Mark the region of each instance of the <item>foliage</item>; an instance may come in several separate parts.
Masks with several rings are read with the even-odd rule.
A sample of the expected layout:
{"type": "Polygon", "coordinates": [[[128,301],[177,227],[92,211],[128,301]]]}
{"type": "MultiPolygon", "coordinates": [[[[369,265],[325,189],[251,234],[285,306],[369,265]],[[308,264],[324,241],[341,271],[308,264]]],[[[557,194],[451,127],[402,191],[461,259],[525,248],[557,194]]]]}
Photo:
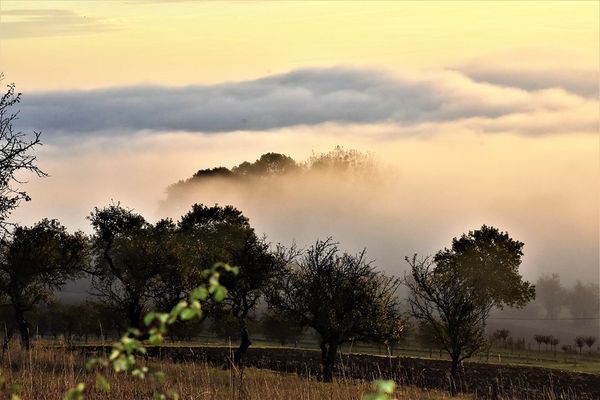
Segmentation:
{"type": "Polygon", "coordinates": [[[55,220],[44,219],[31,227],[16,226],[11,236],[0,241],[0,295],[14,310],[22,341],[25,347],[29,349],[30,341],[29,326],[24,314],[40,302],[47,302],[51,300],[53,291],[58,289],[71,279],[80,275],[88,254],[88,245],[86,237],[80,232],[69,234],[63,226],[55,220]]]}
{"type": "Polygon", "coordinates": [[[331,382],[339,344],[353,340],[371,340],[382,336],[381,328],[401,319],[396,291],[400,283],[398,279],[385,276],[366,261],[364,251],[356,255],[346,253],[340,254],[337,244],[330,239],[323,241],[319,240],[305,252],[298,262],[287,265],[285,273],[281,274],[272,289],[268,292],[267,301],[271,307],[302,325],[314,329],[320,337],[323,370],[322,379],[331,382]]]}
{"type": "Polygon", "coordinates": [[[436,265],[435,274],[446,274],[457,277],[463,284],[470,286],[470,295],[481,304],[485,319],[492,308],[515,307],[523,307],[530,301],[535,298],[535,287],[528,282],[523,280],[518,270],[521,262],[523,243],[512,239],[506,232],[502,232],[495,228],[484,225],[478,230],[472,231],[452,240],[452,246],[438,252],[433,259],[436,265]]]}
{"type": "MultiPolygon", "coordinates": [[[[24,183],[16,177],[18,171],[29,171],[40,177],[47,175],[36,164],[37,159],[31,152],[41,144],[40,138],[41,132],[35,132],[30,140],[24,132],[15,131],[13,125],[19,114],[10,110],[21,101],[21,93],[15,93],[15,84],[7,85],[7,91],[0,98],[0,230],[8,231],[6,220],[10,213],[19,205],[20,201],[29,201],[30,198],[25,191],[17,189],[15,185],[24,183]]],[[[0,73],[0,83],[4,77],[0,73]]]]}
{"type": "Polygon", "coordinates": [[[392,400],[395,392],[396,387],[396,383],[391,380],[379,380],[374,382],[375,389],[374,393],[370,393],[364,396],[363,395],[363,400],[392,400]]]}
{"type": "Polygon", "coordinates": [[[140,215],[116,203],[102,209],[95,208],[89,217],[95,232],[93,243],[94,264],[92,284],[97,296],[107,303],[113,305],[128,317],[130,327],[141,327],[141,318],[153,297],[153,289],[160,284],[160,275],[175,268],[178,262],[176,250],[178,244],[175,238],[175,225],[169,220],[162,220],[154,224],[149,223],[140,215]]]}

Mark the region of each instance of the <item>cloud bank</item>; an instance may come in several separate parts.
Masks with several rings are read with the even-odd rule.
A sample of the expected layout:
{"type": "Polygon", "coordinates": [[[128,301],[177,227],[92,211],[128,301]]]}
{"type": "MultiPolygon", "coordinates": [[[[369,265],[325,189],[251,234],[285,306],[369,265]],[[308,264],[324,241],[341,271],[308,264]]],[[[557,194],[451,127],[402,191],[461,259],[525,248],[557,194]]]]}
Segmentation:
{"type": "Polygon", "coordinates": [[[483,74],[472,78],[459,71],[444,71],[415,74],[392,74],[374,70],[335,67],[302,69],[249,81],[179,87],[151,86],[120,87],[85,91],[62,91],[27,94],[22,105],[21,124],[24,129],[41,129],[50,133],[85,135],[147,131],[174,131],[216,133],[240,131],[263,131],[298,126],[314,126],[324,124],[390,124],[413,129],[430,124],[460,123],[475,131],[486,133],[509,132],[527,135],[538,135],[558,133],[588,133],[598,131],[598,100],[580,94],[588,90],[570,91],[572,85],[544,84],[521,87],[505,86],[509,80],[483,74]],[[496,83],[477,81],[475,79],[494,79],[496,83]]]}

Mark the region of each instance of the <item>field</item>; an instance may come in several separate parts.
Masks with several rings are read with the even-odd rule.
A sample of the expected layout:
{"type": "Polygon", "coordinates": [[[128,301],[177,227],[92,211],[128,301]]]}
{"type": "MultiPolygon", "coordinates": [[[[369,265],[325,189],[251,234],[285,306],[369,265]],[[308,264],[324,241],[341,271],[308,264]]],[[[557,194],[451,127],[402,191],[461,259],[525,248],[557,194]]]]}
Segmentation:
{"type": "MultiPolygon", "coordinates": [[[[250,367],[242,370],[237,369],[221,368],[205,362],[174,362],[166,359],[158,360],[149,360],[148,365],[152,368],[159,368],[166,373],[166,380],[163,386],[133,379],[127,379],[108,374],[112,394],[107,395],[94,387],[95,375],[83,368],[84,361],[81,354],[66,351],[62,348],[35,347],[29,354],[14,346],[2,358],[1,375],[7,384],[2,386],[0,398],[9,398],[8,386],[15,383],[20,387],[19,392],[23,400],[61,400],[65,391],[79,382],[85,382],[88,389],[86,399],[104,399],[137,400],[152,397],[153,391],[158,388],[173,388],[183,399],[232,400],[287,399],[309,400],[313,399],[358,400],[372,388],[372,383],[363,380],[349,379],[338,379],[330,384],[319,382],[315,378],[289,373],[284,373],[250,367]]],[[[399,386],[396,395],[397,399],[433,400],[450,399],[444,391],[420,389],[413,386],[399,386]]],[[[457,399],[472,399],[468,396],[461,396],[457,399]]]]}
{"type": "MultiPolygon", "coordinates": [[[[600,398],[600,380],[598,374],[572,372],[546,368],[516,365],[476,362],[465,363],[459,386],[461,392],[470,394],[479,399],[567,399],[590,400],[600,398]]],[[[418,387],[423,389],[444,392],[448,387],[448,379],[449,361],[411,357],[390,357],[362,354],[346,354],[340,355],[337,371],[339,380],[343,382],[370,381],[377,379],[394,379],[403,387],[418,387]]],[[[250,349],[245,360],[246,367],[268,370],[298,376],[313,383],[320,372],[320,354],[313,350],[286,348],[271,348],[259,347],[250,349]]],[[[149,348],[149,358],[163,360],[168,363],[175,361],[184,364],[211,365],[221,369],[226,369],[228,365],[227,361],[230,357],[230,348],[220,346],[178,346],[149,348]]],[[[100,346],[85,346],[78,349],[89,355],[106,352],[108,350],[100,346]]]]}

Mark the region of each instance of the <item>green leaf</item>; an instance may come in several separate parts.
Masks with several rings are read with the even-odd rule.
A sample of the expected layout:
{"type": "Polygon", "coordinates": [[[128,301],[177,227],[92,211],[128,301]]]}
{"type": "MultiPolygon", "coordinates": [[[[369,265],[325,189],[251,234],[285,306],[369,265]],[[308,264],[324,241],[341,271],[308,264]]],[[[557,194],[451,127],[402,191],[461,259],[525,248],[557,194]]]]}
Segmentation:
{"type": "Polygon", "coordinates": [[[198,314],[197,310],[189,308],[185,308],[187,309],[182,310],[180,316],[181,320],[189,320],[193,318],[198,314]]]}
{"type": "Polygon", "coordinates": [[[395,393],[396,383],[392,380],[379,380],[375,382],[376,387],[378,392],[391,395],[395,393]]]}
{"type": "Polygon", "coordinates": [[[149,326],[156,318],[157,317],[155,312],[150,312],[144,316],[144,324],[147,326],[149,326]]]}
{"type": "Polygon", "coordinates": [[[222,286],[217,286],[215,289],[213,296],[216,301],[219,302],[223,301],[225,298],[227,294],[227,290],[222,286]]]}
{"type": "Polygon", "coordinates": [[[205,287],[201,286],[193,290],[191,294],[193,299],[202,300],[206,300],[208,297],[208,291],[205,287]]]}
{"type": "Polygon", "coordinates": [[[110,390],[110,385],[106,378],[100,374],[97,374],[96,379],[96,388],[102,391],[103,392],[108,393],[110,390]]]}

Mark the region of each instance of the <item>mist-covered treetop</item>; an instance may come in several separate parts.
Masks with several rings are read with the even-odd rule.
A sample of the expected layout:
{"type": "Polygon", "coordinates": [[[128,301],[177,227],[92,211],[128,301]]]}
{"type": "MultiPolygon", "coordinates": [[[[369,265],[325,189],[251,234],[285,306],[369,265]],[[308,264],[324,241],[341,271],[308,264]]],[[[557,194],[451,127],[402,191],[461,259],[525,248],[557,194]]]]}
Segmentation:
{"type": "Polygon", "coordinates": [[[346,149],[341,146],[337,146],[332,150],[325,153],[314,153],[305,161],[297,161],[288,155],[272,152],[265,153],[253,162],[244,161],[230,169],[222,166],[197,170],[192,177],[175,183],[168,188],[169,192],[177,191],[195,183],[199,183],[219,179],[232,179],[265,178],[296,173],[317,172],[341,172],[345,171],[354,172],[371,170],[375,164],[373,156],[368,153],[364,153],[354,149],[346,149]]]}

